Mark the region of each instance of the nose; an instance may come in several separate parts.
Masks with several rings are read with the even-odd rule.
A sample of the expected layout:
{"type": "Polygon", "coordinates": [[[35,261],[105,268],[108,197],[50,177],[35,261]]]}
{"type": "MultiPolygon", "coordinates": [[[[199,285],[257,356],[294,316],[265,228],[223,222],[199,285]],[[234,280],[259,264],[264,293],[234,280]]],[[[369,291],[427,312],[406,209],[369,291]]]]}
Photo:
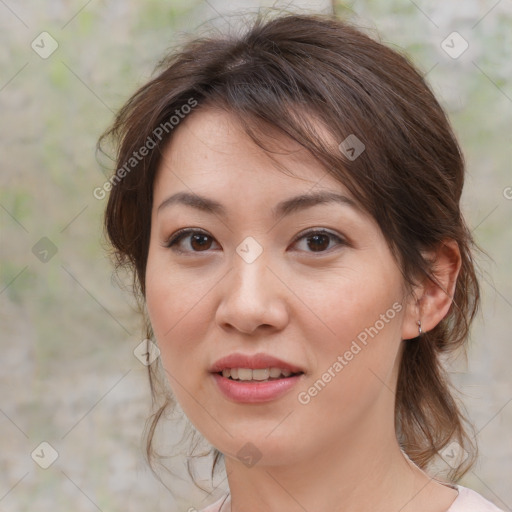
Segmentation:
{"type": "Polygon", "coordinates": [[[221,299],[216,312],[216,323],[225,330],[235,330],[247,334],[251,334],[261,331],[277,331],[283,329],[289,321],[289,314],[286,299],[287,288],[267,264],[265,260],[261,257],[249,264],[240,258],[234,263],[234,267],[220,284],[221,299]]]}

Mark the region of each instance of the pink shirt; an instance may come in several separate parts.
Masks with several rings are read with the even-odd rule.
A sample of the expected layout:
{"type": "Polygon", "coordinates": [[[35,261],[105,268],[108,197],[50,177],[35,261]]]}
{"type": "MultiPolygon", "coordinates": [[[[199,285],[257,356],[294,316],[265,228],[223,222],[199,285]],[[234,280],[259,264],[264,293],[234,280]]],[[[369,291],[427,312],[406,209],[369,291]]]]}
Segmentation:
{"type": "MultiPolygon", "coordinates": [[[[448,512],[504,512],[492,503],[473,490],[457,485],[457,489],[459,493],[456,499],[447,511],[448,512]]],[[[212,504],[198,512],[220,512],[222,504],[225,500],[225,496],[212,504]]],[[[223,511],[229,512],[230,508],[230,498],[228,498],[224,504],[223,511]]]]}

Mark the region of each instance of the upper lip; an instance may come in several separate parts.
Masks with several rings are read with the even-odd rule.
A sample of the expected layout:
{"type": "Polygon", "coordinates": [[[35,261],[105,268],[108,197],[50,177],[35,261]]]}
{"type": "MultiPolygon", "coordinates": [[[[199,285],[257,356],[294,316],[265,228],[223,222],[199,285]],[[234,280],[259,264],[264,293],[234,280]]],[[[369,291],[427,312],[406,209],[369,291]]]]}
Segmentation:
{"type": "Polygon", "coordinates": [[[258,369],[271,368],[273,367],[288,370],[294,373],[305,373],[300,367],[277,358],[268,354],[260,353],[252,355],[248,355],[237,353],[233,353],[216,361],[210,368],[210,372],[217,373],[228,368],[237,368],[258,369]]]}

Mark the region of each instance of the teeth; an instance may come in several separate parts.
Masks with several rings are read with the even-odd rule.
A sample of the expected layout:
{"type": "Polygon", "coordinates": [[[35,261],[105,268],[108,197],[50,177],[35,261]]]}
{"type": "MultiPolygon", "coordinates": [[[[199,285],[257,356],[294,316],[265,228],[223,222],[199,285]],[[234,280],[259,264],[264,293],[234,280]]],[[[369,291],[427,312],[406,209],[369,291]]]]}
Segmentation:
{"type": "Polygon", "coordinates": [[[253,369],[251,373],[252,373],[252,379],[254,380],[261,381],[269,379],[270,369],[268,368],[265,369],[253,369]]]}
{"type": "Polygon", "coordinates": [[[252,373],[253,373],[252,369],[239,368],[238,371],[238,379],[243,381],[247,381],[252,379],[252,373]]]}
{"type": "Polygon", "coordinates": [[[230,378],[234,380],[247,381],[265,381],[270,378],[274,379],[292,376],[292,372],[286,369],[282,369],[275,367],[271,368],[254,369],[240,368],[227,368],[222,370],[222,376],[226,378],[230,378]]]}
{"type": "Polygon", "coordinates": [[[280,377],[281,373],[281,370],[278,368],[270,368],[270,377],[275,378],[276,378],[280,377]]]}

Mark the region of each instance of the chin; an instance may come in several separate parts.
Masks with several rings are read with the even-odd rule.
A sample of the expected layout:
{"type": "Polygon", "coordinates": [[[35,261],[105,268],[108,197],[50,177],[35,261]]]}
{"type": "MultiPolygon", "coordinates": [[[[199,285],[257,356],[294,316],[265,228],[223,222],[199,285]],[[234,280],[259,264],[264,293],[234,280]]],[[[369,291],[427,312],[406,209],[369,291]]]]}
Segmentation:
{"type": "Polygon", "coordinates": [[[241,462],[249,468],[256,464],[260,466],[275,466],[295,464],[305,456],[296,447],[303,447],[304,437],[297,437],[291,436],[289,430],[285,429],[279,434],[276,427],[280,421],[274,422],[270,429],[268,425],[252,428],[228,429],[233,436],[226,435],[221,439],[213,439],[209,442],[225,455],[226,459],[231,459],[236,462],[241,462]]]}

